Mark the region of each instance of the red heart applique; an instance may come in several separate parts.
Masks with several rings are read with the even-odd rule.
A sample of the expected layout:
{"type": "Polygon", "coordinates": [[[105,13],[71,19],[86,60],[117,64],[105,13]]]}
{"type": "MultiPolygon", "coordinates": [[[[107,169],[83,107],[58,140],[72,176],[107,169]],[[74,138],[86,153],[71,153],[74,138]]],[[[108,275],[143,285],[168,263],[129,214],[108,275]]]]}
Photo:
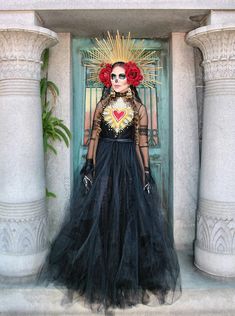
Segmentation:
{"type": "Polygon", "coordinates": [[[123,117],[125,115],[125,111],[122,111],[114,110],[113,113],[114,116],[117,121],[120,121],[123,117]]]}

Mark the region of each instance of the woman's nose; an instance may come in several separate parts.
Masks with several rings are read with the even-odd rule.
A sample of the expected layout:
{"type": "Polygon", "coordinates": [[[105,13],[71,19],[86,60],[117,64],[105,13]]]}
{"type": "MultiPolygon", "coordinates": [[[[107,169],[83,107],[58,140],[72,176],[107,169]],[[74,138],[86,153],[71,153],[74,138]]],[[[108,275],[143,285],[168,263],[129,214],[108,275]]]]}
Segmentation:
{"type": "Polygon", "coordinates": [[[116,84],[118,82],[118,78],[116,78],[115,81],[116,84]]]}

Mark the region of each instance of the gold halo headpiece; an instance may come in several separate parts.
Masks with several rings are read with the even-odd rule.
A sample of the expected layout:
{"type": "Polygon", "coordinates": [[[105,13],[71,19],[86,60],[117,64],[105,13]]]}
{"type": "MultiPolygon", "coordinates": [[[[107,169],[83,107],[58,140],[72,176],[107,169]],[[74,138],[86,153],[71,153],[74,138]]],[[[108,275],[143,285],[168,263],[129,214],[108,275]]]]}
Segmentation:
{"type": "Polygon", "coordinates": [[[142,79],[141,84],[147,87],[153,88],[157,83],[161,83],[155,79],[158,75],[157,71],[163,67],[156,66],[156,51],[151,51],[147,50],[144,46],[143,40],[136,43],[136,40],[132,39],[129,32],[127,37],[120,36],[119,30],[114,38],[108,31],[108,38],[100,40],[96,38],[96,42],[97,46],[92,49],[87,51],[86,60],[85,65],[89,68],[90,72],[89,80],[97,83],[101,81],[100,73],[102,69],[107,66],[110,68],[114,63],[119,62],[123,62],[126,64],[135,65],[139,68],[141,75],[142,79]]]}

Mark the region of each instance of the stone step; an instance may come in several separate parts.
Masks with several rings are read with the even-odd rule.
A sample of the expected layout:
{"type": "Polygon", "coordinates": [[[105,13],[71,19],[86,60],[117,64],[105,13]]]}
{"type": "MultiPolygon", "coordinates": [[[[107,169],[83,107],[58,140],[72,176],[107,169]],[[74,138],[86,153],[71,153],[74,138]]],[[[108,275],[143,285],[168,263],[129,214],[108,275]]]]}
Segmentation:
{"type": "MultiPolygon", "coordinates": [[[[215,289],[207,290],[203,289],[199,290],[187,289],[183,293],[180,299],[172,305],[167,306],[147,307],[143,305],[139,305],[125,310],[120,309],[110,310],[106,315],[118,316],[139,315],[143,316],[166,315],[185,315],[189,316],[206,315],[218,315],[235,316],[235,297],[234,290],[230,289],[215,289]]],[[[47,316],[56,315],[77,315],[82,316],[93,315],[97,315],[97,313],[93,313],[87,308],[77,302],[71,305],[63,306],[60,304],[63,297],[63,293],[56,289],[45,289],[14,289],[2,290],[0,295],[1,299],[0,308],[0,315],[28,315],[32,316],[41,315],[47,316]]],[[[105,313],[99,313],[99,315],[103,315],[105,313]]]]}
{"type": "MultiPolygon", "coordinates": [[[[205,315],[214,315],[235,316],[235,279],[224,279],[211,277],[199,271],[193,264],[193,253],[189,250],[178,251],[180,261],[182,280],[182,297],[172,305],[150,307],[140,304],[125,310],[121,309],[110,310],[106,315],[111,316],[123,316],[134,315],[139,316],[183,315],[192,316],[205,315]]],[[[32,316],[41,315],[47,316],[54,315],[77,315],[81,316],[94,315],[98,313],[93,313],[79,302],[68,305],[61,305],[64,295],[63,290],[51,286],[46,288],[37,286],[36,287],[31,284],[17,285],[1,284],[0,291],[0,315],[28,315],[32,316]]],[[[104,313],[99,313],[99,315],[104,315],[104,313]]]]}

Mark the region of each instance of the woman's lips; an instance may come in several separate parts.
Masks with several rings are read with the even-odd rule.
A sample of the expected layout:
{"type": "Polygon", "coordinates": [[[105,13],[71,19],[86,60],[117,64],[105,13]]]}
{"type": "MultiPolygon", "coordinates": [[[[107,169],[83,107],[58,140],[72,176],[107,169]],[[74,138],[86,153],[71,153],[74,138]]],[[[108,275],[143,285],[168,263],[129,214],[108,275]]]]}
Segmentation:
{"type": "Polygon", "coordinates": [[[119,88],[121,86],[119,85],[114,85],[115,88],[119,88]]]}

